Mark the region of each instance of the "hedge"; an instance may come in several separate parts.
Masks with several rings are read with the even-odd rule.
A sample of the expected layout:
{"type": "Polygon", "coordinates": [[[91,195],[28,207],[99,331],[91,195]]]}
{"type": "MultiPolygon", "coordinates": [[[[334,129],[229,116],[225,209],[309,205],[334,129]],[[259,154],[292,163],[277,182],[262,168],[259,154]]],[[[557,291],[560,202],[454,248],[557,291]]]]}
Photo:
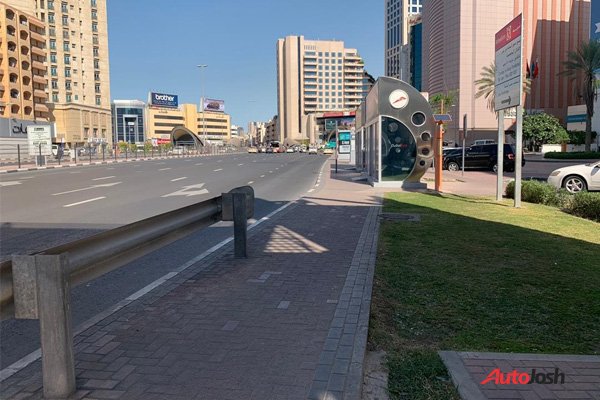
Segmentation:
{"type": "Polygon", "coordinates": [[[600,152],[548,152],[544,154],[544,158],[551,159],[600,159],[600,152]]]}
{"type": "MultiPolygon", "coordinates": [[[[523,201],[527,202],[547,205],[560,208],[564,211],[577,216],[600,222],[600,193],[581,192],[574,195],[569,194],[565,189],[557,189],[553,186],[547,183],[532,180],[530,181],[522,181],[521,197],[523,201]]],[[[510,181],[507,186],[505,195],[509,198],[514,198],[514,191],[515,181],[510,181]]]]}

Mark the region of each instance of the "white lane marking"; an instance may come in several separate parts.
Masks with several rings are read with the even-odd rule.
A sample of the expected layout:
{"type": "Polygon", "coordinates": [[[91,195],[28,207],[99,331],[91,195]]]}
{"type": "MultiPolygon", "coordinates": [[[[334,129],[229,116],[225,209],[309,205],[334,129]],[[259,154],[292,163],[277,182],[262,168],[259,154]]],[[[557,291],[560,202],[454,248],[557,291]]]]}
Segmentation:
{"type": "Polygon", "coordinates": [[[279,167],[277,167],[276,170],[279,170],[279,167]]]}
{"type": "Polygon", "coordinates": [[[259,176],[262,178],[263,178],[266,176],[264,175],[259,176]]]}
{"type": "Polygon", "coordinates": [[[157,165],[162,165],[166,164],[166,162],[158,162],[157,165]]]}
{"type": "Polygon", "coordinates": [[[163,169],[159,169],[159,171],[164,171],[172,169],[170,168],[161,168],[163,169]]]}
{"type": "Polygon", "coordinates": [[[197,163],[194,165],[199,166],[203,165],[203,163],[197,163]]]}
{"type": "MultiPolygon", "coordinates": [[[[158,286],[162,283],[184,271],[234,240],[231,236],[207,250],[203,253],[186,262],[173,271],[167,274],[133,294],[126,299],[119,302],[114,306],[107,309],[97,314],[93,317],[87,320],[75,328],[74,335],[78,335],[110,316],[158,286]]],[[[41,349],[37,349],[19,360],[0,371],[0,383],[37,360],[41,357],[41,349]]],[[[259,220],[255,222],[246,229],[250,230],[260,225],[288,207],[298,201],[292,201],[285,204],[259,220]]]]}
{"type": "Polygon", "coordinates": [[[198,184],[186,186],[179,190],[162,196],[163,198],[175,196],[184,196],[188,197],[193,196],[205,194],[209,193],[208,190],[201,188],[205,185],[203,183],[198,184]]]}
{"type": "Polygon", "coordinates": [[[187,179],[187,177],[179,177],[181,178],[172,179],[171,182],[174,182],[182,180],[187,179]]]}
{"type": "Polygon", "coordinates": [[[239,164],[237,165],[239,166],[243,166],[245,164],[241,163],[239,164]]]}
{"type": "Polygon", "coordinates": [[[246,184],[250,185],[254,183],[254,181],[250,181],[246,184]]]}
{"type": "Polygon", "coordinates": [[[273,173],[273,171],[269,171],[269,173],[273,173]]]}
{"type": "Polygon", "coordinates": [[[100,184],[91,186],[89,187],[68,191],[57,193],[51,194],[54,196],[79,192],[93,189],[98,188],[107,187],[111,187],[123,183],[121,182],[114,182],[112,183],[100,184]]]}
{"type": "Polygon", "coordinates": [[[70,172],[70,174],[78,174],[82,172],[80,171],[74,171],[70,172]]]}
{"type": "Polygon", "coordinates": [[[103,196],[101,197],[99,197],[83,201],[66,205],[63,206],[64,208],[69,207],[75,206],[91,202],[107,198],[103,196]]]}
{"type": "Polygon", "coordinates": [[[20,177],[20,179],[32,179],[35,177],[31,176],[26,176],[28,177],[20,177]]]}
{"type": "Polygon", "coordinates": [[[223,160],[219,160],[216,162],[220,163],[224,161],[223,160]]]}
{"type": "Polygon", "coordinates": [[[0,187],[10,186],[19,185],[22,183],[19,181],[7,181],[5,182],[0,182],[0,187]]]}
{"type": "Polygon", "coordinates": [[[218,169],[212,170],[215,172],[221,171],[224,169],[220,168],[218,169]]]}
{"type": "Polygon", "coordinates": [[[315,191],[314,187],[313,189],[308,190],[308,193],[311,193],[315,191]]]}
{"type": "Polygon", "coordinates": [[[115,176],[106,176],[108,177],[103,177],[91,179],[94,181],[104,180],[108,179],[115,178],[115,176]]]}
{"type": "Polygon", "coordinates": [[[116,168],[112,167],[110,167],[105,169],[109,170],[113,170],[116,168]]]}

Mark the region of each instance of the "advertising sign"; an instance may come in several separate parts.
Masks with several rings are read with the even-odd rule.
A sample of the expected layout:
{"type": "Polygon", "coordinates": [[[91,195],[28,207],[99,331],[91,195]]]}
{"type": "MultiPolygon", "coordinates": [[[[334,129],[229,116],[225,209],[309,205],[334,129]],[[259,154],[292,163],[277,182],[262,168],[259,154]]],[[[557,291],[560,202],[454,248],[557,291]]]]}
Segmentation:
{"type": "Polygon", "coordinates": [[[158,107],[177,108],[178,106],[178,96],[170,94],[156,93],[152,92],[150,95],[150,105],[158,107]]]}
{"type": "Polygon", "coordinates": [[[224,102],[223,100],[207,99],[209,98],[205,99],[204,98],[203,106],[204,104],[203,110],[209,112],[225,112],[225,107],[224,102]]]}
{"type": "Polygon", "coordinates": [[[518,106],[521,102],[522,92],[522,76],[523,72],[522,55],[522,15],[519,15],[495,35],[495,63],[496,67],[495,84],[495,111],[499,111],[504,109],[518,106]]]}
{"type": "Polygon", "coordinates": [[[27,127],[27,134],[29,151],[29,155],[32,156],[40,155],[40,147],[41,149],[41,155],[51,155],[52,138],[50,125],[31,125],[27,127]]]}
{"type": "Polygon", "coordinates": [[[350,154],[351,148],[352,131],[339,131],[338,134],[338,145],[339,143],[338,152],[340,154],[350,154]]]}

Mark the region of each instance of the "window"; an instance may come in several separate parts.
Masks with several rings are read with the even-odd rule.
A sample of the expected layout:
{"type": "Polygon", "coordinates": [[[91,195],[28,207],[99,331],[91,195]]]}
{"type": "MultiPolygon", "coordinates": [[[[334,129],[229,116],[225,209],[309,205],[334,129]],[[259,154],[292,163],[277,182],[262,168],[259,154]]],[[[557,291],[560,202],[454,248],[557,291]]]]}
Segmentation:
{"type": "Polygon", "coordinates": [[[72,89],[71,86],[71,81],[67,81],[69,80],[65,81],[65,88],[66,90],[70,90],[72,89]]]}
{"type": "Polygon", "coordinates": [[[99,69],[100,68],[99,61],[98,59],[94,59],[94,67],[95,69],[99,69]]]}
{"type": "Polygon", "coordinates": [[[50,56],[50,62],[53,63],[57,63],[57,60],[56,53],[51,53],[50,56]]]}
{"type": "Polygon", "coordinates": [[[51,82],[52,89],[58,89],[58,81],[56,80],[52,80],[52,84],[51,82]]]}
{"type": "Polygon", "coordinates": [[[98,45],[99,43],[99,41],[98,36],[93,36],[93,43],[94,45],[98,45]]]}
{"type": "Polygon", "coordinates": [[[54,1],[52,0],[48,0],[47,3],[47,8],[50,10],[54,10],[54,1]]]}
{"type": "Polygon", "coordinates": [[[70,56],[68,55],[64,55],[64,63],[66,64],[70,64],[70,56]]]}
{"type": "Polygon", "coordinates": [[[98,19],[97,16],[97,12],[96,10],[92,10],[91,15],[91,16],[93,20],[97,20],[98,19]]]}
{"type": "Polygon", "coordinates": [[[65,77],[71,77],[71,69],[69,68],[65,68],[65,77]]]}
{"type": "Polygon", "coordinates": [[[68,17],[67,15],[63,15],[62,18],[62,24],[66,26],[67,24],[68,26],[68,17]]]}
{"type": "Polygon", "coordinates": [[[49,29],[49,35],[50,37],[54,37],[56,36],[56,32],[55,28],[51,27],[49,29]]]}
{"type": "Polygon", "coordinates": [[[68,11],[68,6],[66,2],[62,2],[61,5],[61,10],[63,13],[67,13],[68,11]]]}
{"type": "Polygon", "coordinates": [[[91,6],[93,7],[97,7],[97,1],[95,0],[91,0],[91,6]]]}
{"type": "Polygon", "coordinates": [[[54,24],[55,22],[55,17],[53,13],[49,13],[48,16],[48,22],[54,24]]]}
{"type": "Polygon", "coordinates": [[[101,85],[99,84],[95,84],[95,91],[96,93],[100,93],[101,92],[100,88],[101,90],[101,85]]]}
{"type": "Polygon", "coordinates": [[[96,100],[96,105],[101,105],[101,98],[100,96],[96,96],[95,102],[96,100]]]}
{"type": "Polygon", "coordinates": [[[55,103],[59,102],[59,98],[57,93],[53,93],[52,96],[52,101],[55,103]]]}
{"type": "Polygon", "coordinates": [[[51,72],[51,76],[57,76],[57,67],[55,66],[51,66],[50,70],[51,72]]]}
{"type": "Polygon", "coordinates": [[[95,22],[93,22],[92,25],[92,31],[94,32],[98,32],[98,24],[95,22]]]}
{"type": "Polygon", "coordinates": [[[57,49],[56,48],[56,41],[55,39],[51,39],[49,42],[49,48],[53,50],[57,49]]]}
{"type": "Polygon", "coordinates": [[[99,49],[98,47],[94,47],[93,49],[93,53],[94,57],[98,57],[99,55],[99,49]]]}
{"type": "Polygon", "coordinates": [[[67,94],[66,97],[66,101],[67,103],[71,103],[72,101],[72,96],[71,94],[67,94]]]}
{"type": "Polygon", "coordinates": [[[63,42],[63,50],[68,52],[69,50],[70,52],[70,47],[69,42],[63,42]]]}
{"type": "Polygon", "coordinates": [[[69,31],[67,30],[63,30],[63,39],[68,39],[69,37],[69,31]]]}

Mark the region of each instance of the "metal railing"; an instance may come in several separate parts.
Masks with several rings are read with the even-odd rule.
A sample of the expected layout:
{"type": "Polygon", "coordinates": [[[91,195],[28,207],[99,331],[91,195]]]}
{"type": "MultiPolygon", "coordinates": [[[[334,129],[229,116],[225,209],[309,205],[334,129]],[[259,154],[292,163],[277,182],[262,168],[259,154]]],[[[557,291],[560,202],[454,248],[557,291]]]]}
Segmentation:
{"type": "Polygon", "coordinates": [[[193,230],[208,226],[218,221],[234,221],[234,256],[240,258],[246,257],[246,242],[247,220],[254,215],[254,192],[251,187],[245,186],[205,201],[130,224],[89,237],[29,255],[13,255],[12,260],[0,263],[0,319],[14,318],[21,319],[39,319],[42,360],[44,395],[49,398],[68,398],[75,390],[74,353],[70,309],[70,287],[88,282],[154,250],[193,230]]]}

